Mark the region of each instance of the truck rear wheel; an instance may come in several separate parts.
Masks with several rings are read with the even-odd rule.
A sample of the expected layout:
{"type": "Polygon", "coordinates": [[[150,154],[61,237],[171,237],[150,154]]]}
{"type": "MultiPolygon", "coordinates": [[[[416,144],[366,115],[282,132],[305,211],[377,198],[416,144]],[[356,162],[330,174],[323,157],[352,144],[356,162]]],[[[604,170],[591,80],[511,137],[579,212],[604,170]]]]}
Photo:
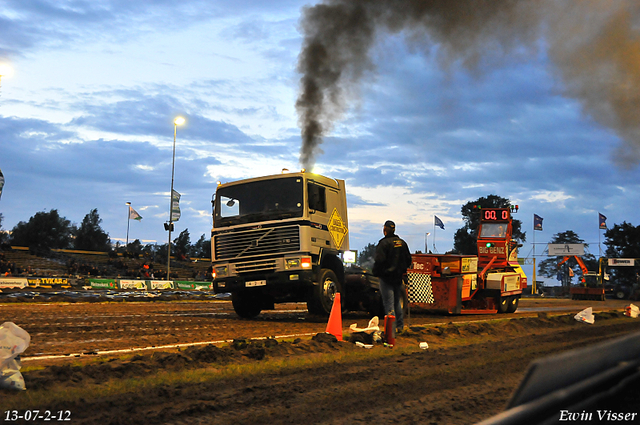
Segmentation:
{"type": "Polygon", "coordinates": [[[261,310],[260,303],[260,299],[256,295],[256,294],[250,291],[238,291],[232,293],[232,304],[236,313],[242,318],[253,318],[260,314],[261,310]]]}
{"type": "MultiPolygon", "coordinates": [[[[321,269],[319,284],[314,286],[311,296],[307,303],[308,311],[312,314],[324,315],[326,316],[330,314],[336,293],[341,291],[341,285],[334,271],[330,269],[321,269]]],[[[341,304],[345,304],[345,300],[341,300],[341,304]]]]}
{"type": "MultiPolygon", "coordinates": [[[[377,316],[381,319],[383,319],[387,312],[386,312],[382,301],[382,297],[379,290],[376,293],[376,304],[374,304],[378,307],[368,312],[373,316],[377,316]]],[[[404,283],[402,285],[403,289],[402,293],[403,293],[400,303],[402,308],[404,318],[408,317],[409,313],[409,305],[407,289],[404,283]]]]}

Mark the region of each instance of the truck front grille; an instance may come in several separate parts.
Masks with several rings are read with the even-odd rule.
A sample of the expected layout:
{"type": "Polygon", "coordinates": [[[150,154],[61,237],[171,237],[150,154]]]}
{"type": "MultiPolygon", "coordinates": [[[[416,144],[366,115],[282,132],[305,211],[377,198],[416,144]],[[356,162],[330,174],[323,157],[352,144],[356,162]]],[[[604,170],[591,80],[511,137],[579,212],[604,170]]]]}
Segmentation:
{"type": "Polygon", "coordinates": [[[215,255],[216,260],[225,260],[270,255],[291,252],[295,252],[300,250],[300,246],[299,225],[280,227],[252,229],[214,235],[215,255]]]}
{"type": "Polygon", "coordinates": [[[240,274],[247,273],[258,272],[271,271],[275,271],[276,267],[276,260],[262,260],[260,261],[256,261],[237,263],[235,266],[236,273],[240,274]]]}

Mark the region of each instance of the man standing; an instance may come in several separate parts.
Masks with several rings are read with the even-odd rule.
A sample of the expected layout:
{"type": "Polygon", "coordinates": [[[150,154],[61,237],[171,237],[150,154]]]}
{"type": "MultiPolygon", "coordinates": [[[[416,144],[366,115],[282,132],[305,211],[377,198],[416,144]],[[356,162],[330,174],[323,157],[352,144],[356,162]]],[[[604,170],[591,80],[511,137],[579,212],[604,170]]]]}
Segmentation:
{"type": "Polygon", "coordinates": [[[385,314],[393,314],[396,318],[395,324],[397,332],[401,332],[404,324],[401,302],[403,295],[403,276],[410,265],[412,261],[409,249],[405,241],[398,237],[395,233],[395,223],[389,220],[384,223],[383,230],[384,237],[378,243],[375,254],[373,270],[373,274],[380,278],[380,291],[383,303],[385,314]]]}

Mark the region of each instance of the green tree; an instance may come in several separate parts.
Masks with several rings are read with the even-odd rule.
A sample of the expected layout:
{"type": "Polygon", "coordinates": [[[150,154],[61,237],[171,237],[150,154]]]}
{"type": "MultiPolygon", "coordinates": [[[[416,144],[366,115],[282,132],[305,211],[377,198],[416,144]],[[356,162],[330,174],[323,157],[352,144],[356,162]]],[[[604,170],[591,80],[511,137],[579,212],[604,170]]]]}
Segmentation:
{"type": "Polygon", "coordinates": [[[29,247],[33,251],[39,253],[45,253],[52,249],[62,249],[70,247],[73,233],[75,233],[75,228],[65,217],[61,217],[56,209],[53,209],[48,212],[39,212],[32,216],[28,222],[21,221],[12,229],[11,242],[13,245],[29,247]]]}
{"type": "MultiPolygon", "coordinates": [[[[629,223],[623,222],[621,225],[615,224],[613,228],[609,229],[605,232],[606,239],[604,243],[607,247],[606,252],[607,257],[614,258],[640,258],[640,226],[634,226],[629,223]]],[[[612,284],[613,283],[629,286],[637,282],[637,275],[638,269],[633,267],[621,267],[609,269],[612,284]]]]}
{"type": "Polygon", "coordinates": [[[8,241],[8,236],[6,232],[2,230],[2,223],[4,218],[2,213],[0,213],[0,244],[4,243],[7,239],[8,241]]]}
{"type": "MultiPolygon", "coordinates": [[[[158,246],[154,244],[146,244],[142,249],[142,254],[154,260],[157,254],[158,248],[158,246]]],[[[166,257],[166,250],[165,252],[165,259],[166,257]]]]}
{"type": "Polygon", "coordinates": [[[373,243],[369,243],[361,250],[358,256],[357,260],[357,264],[363,268],[371,270],[373,266],[376,248],[376,244],[373,243]]]}
{"type": "MultiPolygon", "coordinates": [[[[461,212],[465,225],[461,228],[457,230],[454,236],[454,252],[466,255],[477,255],[477,233],[480,222],[480,210],[487,208],[509,208],[511,204],[510,200],[496,195],[489,195],[486,197],[482,197],[475,201],[469,202],[461,207],[461,212]],[[482,209],[477,209],[479,205],[482,209]]],[[[521,243],[526,241],[526,233],[521,231],[521,221],[514,219],[512,221],[512,235],[513,239],[521,243]]]]}
{"type": "Polygon", "coordinates": [[[210,239],[206,238],[204,234],[202,234],[199,240],[192,246],[191,253],[191,257],[202,258],[211,258],[211,243],[210,239]]]}
{"type": "Polygon", "coordinates": [[[188,229],[184,229],[179,235],[173,242],[173,251],[176,256],[185,255],[183,256],[188,256],[191,251],[191,247],[190,236],[188,229]]]}
{"type": "MultiPolygon", "coordinates": [[[[569,271],[570,268],[575,275],[582,275],[582,272],[575,258],[570,258],[560,267],[557,266],[562,260],[564,256],[552,256],[539,263],[538,268],[538,274],[550,278],[555,278],[559,277],[563,287],[569,288],[571,281],[571,277],[569,271]]],[[[585,249],[589,246],[574,232],[569,230],[555,234],[549,242],[551,244],[585,244],[585,249]]],[[[592,254],[587,253],[581,258],[589,271],[597,271],[597,260],[592,254]]]]}
{"type": "Polygon", "coordinates": [[[106,251],[110,250],[110,239],[109,234],[104,231],[99,224],[103,221],[99,216],[97,209],[93,209],[84,218],[80,226],[75,233],[74,247],[75,249],[92,251],[106,251]]]}
{"type": "Polygon", "coordinates": [[[130,255],[132,255],[136,258],[143,253],[143,246],[139,239],[135,239],[134,241],[129,243],[126,247],[126,252],[130,255]]]}
{"type": "Polygon", "coordinates": [[[167,258],[168,245],[169,244],[165,243],[161,245],[157,245],[155,251],[155,255],[156,261],[160,262],[161,263],[166,264],[167,258]]]}

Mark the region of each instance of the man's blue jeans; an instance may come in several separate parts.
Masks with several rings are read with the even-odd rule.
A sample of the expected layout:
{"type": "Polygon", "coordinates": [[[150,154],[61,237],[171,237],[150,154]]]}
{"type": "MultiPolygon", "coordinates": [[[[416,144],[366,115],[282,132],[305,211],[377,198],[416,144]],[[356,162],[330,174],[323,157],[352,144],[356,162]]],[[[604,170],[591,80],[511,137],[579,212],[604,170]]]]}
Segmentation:
{"type": "Polygon", "coordinates": [[[392,314],[396,317],[395,323],[397,332],[401,331],[404,325],[403,318],[403,312],[401,304],[404,288],[402,284],[395,285],[387,283],[380,277],[380,292],[382,299],[385,314],[392,314]]]}

